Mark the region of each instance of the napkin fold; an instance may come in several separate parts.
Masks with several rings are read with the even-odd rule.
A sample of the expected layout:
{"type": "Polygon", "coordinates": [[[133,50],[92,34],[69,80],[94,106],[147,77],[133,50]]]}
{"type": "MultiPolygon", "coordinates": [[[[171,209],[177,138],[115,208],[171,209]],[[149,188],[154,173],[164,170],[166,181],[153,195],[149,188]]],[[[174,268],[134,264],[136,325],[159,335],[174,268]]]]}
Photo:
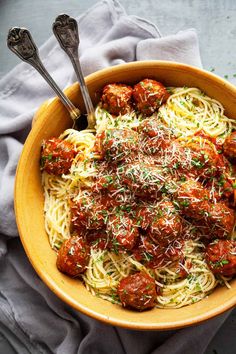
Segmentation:
{"type": "MultiPolygon", "coordinates": [[[[182,354],[187,353],[198,354],[203,353],[208,344],[228,315],[228,312],[200,325],[176,331],[156,332],[143,332],[128,330],[103,324],[76,311],[57,298],[44,284],[35,273],[26,256],[18,237],[13,205],[13,192],[16,167],[23,144],[30,130],[33,115],[41,103],[55,95],[34,69],[25,63],[21,63],[0,81],[0,239],[0,341],[4,337],[13,353],[77,353],[81,354],[98,353],[131,354],[135,353],[182,354]]],[[[82,68],[85,75],[108,66],[139,60],[165,60],[176,61],[201,67],[201,61],[196,30],[189,29],[170,36],[162,37],[157,27],[148,21],[135,16],[128,16],[117,0],[102,0],[78,18],[80,33],[80,56],[82,68]]],[[[40,49],[40,55],[44,64],[61,88],[65,88],[76,80],[71,64],[65,53],[60,49],[56,40],[52,36],[40,49]]]]}

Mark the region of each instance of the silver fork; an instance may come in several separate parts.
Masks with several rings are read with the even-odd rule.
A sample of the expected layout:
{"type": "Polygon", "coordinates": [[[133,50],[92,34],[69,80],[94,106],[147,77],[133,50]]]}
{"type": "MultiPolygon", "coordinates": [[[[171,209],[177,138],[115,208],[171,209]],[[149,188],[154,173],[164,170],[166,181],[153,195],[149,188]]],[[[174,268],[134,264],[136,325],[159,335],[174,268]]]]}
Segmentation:
{"type": "Polygon", "coordinates": [[[22,60],[33,66],[41,75],[47,82],[51,87],[67,109],[74,123],[74,127],[78,123],[78,119],[81,118],[81,113],[79,109],[75,107],[73,103],[69,99],[58,86],[46,69],[39,58],[38,49],[34,42],[30,33],[26,28],[14,27],[9,30],[7,40],[7,44],[10,50],[18,56],[22,60]]]}
{"type": "Polygon", "coordinates": [[[70,59],[74,68],[80,87],[86,109],[87,113],[88,129],[94,129],[95,125],[95,114],[93,105],[86,85],[84,79],[79,59],[78,49],[79,47],[79,38],[77,21],[73,18],[65,14],[60,14],[55,20],[52,27],[54,34],[58,41],[61,47],[66,53],[70,59]]]}

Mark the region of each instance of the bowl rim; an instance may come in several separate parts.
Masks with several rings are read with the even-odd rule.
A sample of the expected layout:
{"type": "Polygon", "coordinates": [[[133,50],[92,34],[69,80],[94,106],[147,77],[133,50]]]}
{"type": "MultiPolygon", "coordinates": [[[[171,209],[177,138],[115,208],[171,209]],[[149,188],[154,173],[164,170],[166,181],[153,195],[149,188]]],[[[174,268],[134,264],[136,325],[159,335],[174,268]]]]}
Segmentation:
{"type": "MultiPolygon", "coordinates": [[[[207,311],[203,314],[198,315],[191,319],[176,320],[171,322],[146,323],[142,322],[132,322],[126,319],[121,320],[110,316],[105,316],[83,305],[79,304],[60,288],[56,282],[46,272],[42,271],[36,260],[32,257],[30,248],[24,238],[21,223],[19,218],[20,210],[22,207],[18,197],[20,188],[21,178],[19,172],[23,163],[23,158],[28,146],[33,139],[31,132],[28,135],[23,147],[17,167],[14,188],[14,205],[17,225],[21,242],[27,256],[35,271],[50,290],[62,300],[77,310],[88,316],[105,323],[130,329],[143,330],[168,330],[182,328],[198,324],[219,315],[232,308],[236,305],[236,297],[230,299],[223,304],[207,311]]],[[[85,77],[86,84],[88,84],[96,78],[98,74],[103,76],[115,72],[131,67],[135,70],[144,66],[150,67],[154,67],[158,66],[163,67],[177,67],[182,70],[189,70],[193,73],[198,74],[206,78],[217,82],[226,87],[236,95],[236,88],[233,84],[211,72],[189,65],[171,61],[153,60],[143,61],[131,62],[105,68],[95,72],[85,77]]],[[[45,107],[55,103],[53,98],[42,103],[35,114],[34,117],[35,122],[32,131],[34,131],[43,119],[41,114],[45,107]]],[[[69,94],[78,83],[74,83],[65,90],[65,94],[69,94]]]]}

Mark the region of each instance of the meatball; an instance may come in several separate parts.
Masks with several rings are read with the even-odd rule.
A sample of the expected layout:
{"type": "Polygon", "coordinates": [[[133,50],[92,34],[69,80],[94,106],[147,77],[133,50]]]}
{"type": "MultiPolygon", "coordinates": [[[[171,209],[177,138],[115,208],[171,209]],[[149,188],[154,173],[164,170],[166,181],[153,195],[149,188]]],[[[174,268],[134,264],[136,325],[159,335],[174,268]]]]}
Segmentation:
{"type": "Polygon", "coordinates": [[[159,167],[154,165],[150,165],[145,163],[140,163],[134,162],[136,163],[120,166],[117,171],[124,185],[125,185],[136,195],[140,197],[144,197],[155,198],[161,194],[161,190],[164,186],[165,182],[164,171],[159,167]]]}
{"type": "Polygon", "coordinates": [[[160,245],[155,244],[149,237],[145,235],[141,235],[141,236],[138,243],[134,249],[133,248],[132,252],[137,261],[142,262],[145,266],[149,268],[154,269],[158,267],[164,266],[165,262],[164,256],[163,247],[160,245]]]}
{"type": "Polygon", "coordinates": [[[42,142],[41,161],[41,168],[50,174],[57,175],[68,174],[74,158],[77,153],[74,149],[73,145],[71,143],[58,138],[51,138],[42,142]]]}
{"type": "Polygon", "coordinates": [[[108,161],[121,161],[130,154],[138,149],[138,133],[130,129],[109,129],[104,131],[98,136],[98,140],[96,143],[101,154],[103,159],[104,157],[108,161]]]}
{"type": "Polygon", "coordinates": [[[110,247],[109,243],[109,239],[108,237],[105,229],[99,229],[97,230],[91,230],[86,233],[86,239],[89,245],[94,248],[104,250],[109,248],[110,247]]]}
{"type": "Polygon", "coordinates": [[[170,128],[162,124],[156,119],[146,119],[139,125],[140,139],[141,148],[145,153],[149,154],[153,154],[157,153],[162,150],[165,150],[170,144],[173,138],[173,136],[170,128]]]}
{"type": "Polygon", "coordinates": [[[188,137],[186,142],[184,139],[181,144],[184,149],[184,153],[182,156],[181,169],[186,170],[189,176],[196,177],[208,177],[215,176],[218,170],[218,165],[221,165],[221,158],[216,149],[213,143],[206,139],[200,137],[196,137],[188,137]]]}
{"type": "Polygon", "coordinates": [[[205,181],[205,185],[208,190],[209,190],[210,194],[210,199],[214,201],[218,201],[222,199],[224,199],[226,203],[230,204],[230,202],[233,198],[234,188],[234,181],[231,177],[226,174],[222,174],[219,176],[215,176],[215,177],[205,181]]]}
{"type": "Polygon", "coordinates": [[[138,111],[147,116],[149,116],[159,109],[159,107],[164,103],[165,103],[169,96],[169,94],[163,84],[154,80],[150,79],[145,79],[140,82],[134,86],[133,93],[133,97],[136,103],[137,109],[138,111]]]}
{"type": "Polygon", "coordinates": [[[215,238],[222,238],[226,237],[230,234],[232,233],[234,226],[235,222],[235,218],[234,211],[228,207],[222,202],[220,202],[213,204],[214,203],[209,203],[208,207],[205,211],[204,215],[204,219],[202,220],[202,224],[206,226],[207,229],[206,229],[210,237],[215,238]]]}
{"type": "Polygon", "coordinates": [[[154,278],[143,272],[139,272],[122,279],[119,284],[117,291],[121,302],[124,307],[130,307],[137,310],[142,311],[148,309],[153,308],[155,305],[157,294],[155,282],[154,278]]]}
{"type": "Polygon", "coordinates": [[[101,99],[102,103],[102,107],[108,111],[110,113],[117,116],[121,114],[122,115],[128,113],[132,111],[132,95],[133,91],[132,87],[129,86],[124,84],[118,83],[119,84],[115,83],[113,84],[109,84],[104,87],[101,99]]]}
{"type": "Polygon", "coordinates": [[[80,197],[75,200],[71,201],[71,222],[74,228],[78,230],[85,229],[100,229],[104,227],[105,222],[108,212],[102,201],[100,197],[94,196],[85,193],[80,195],[80,197]]]}
{"type": "Polygon", "coordinates": [[[142,235],[139,240],[138,244],[136,246],[132,251],[133,254],[137,261],[141,262],[147,267],[151,269],[155,269],[157,268],[164,267],[166,264],[182,262],[183,258],[182,246],[183,246],[181,242],[175,241],[168,245],[167,247],[162,244],[154,243],[147,235],[142,235]]]}
{"type": "Polygon", "coordinates": [[[209,191],[203,188],[199,182],[192,180],[188,180],[181,184],[179,189],[177,193],[177,197],[178,203],[181,209],[183,214],[199,222],[200,220],[202,229],[206,237],[215,238],[220,238],[225,237],[232,232],[234,226],[235,220],[234,214],[233,210],[227,207],[223,202],[213,203],[209,202],[209,191]]]}
{"type": "Polygon", "coordinates": [[[88,264],[90,255],[90,248],[86,242],[82,237],[78,236],[73,236],[65,241],[62,245],[58,253],[57,258],[57,268],[62,272],[72,277],[76,277],[80,275],[80,274],[84,272],[88,264]]]}
{"type": "Polygon", "coordinates": [[[103,174],[105,175],[96,177],[94,182],[93,189],[96,192],[98,192],[102,190],[108,191],[112,193],[112,192],[116,192],[121,187],[120,184],[119,180],[115,174],[103,174]]]}
{"type": "Polygon", "coordinates": [[[208,210],[209,200],[210,195],[208,190],[203,188],[203,186],[198,182],[192,179],[188,179],[188,180],[180,184],[179,188],[177,191],[177,200],[180,208],[183,214],[189,217],[193,218],[197,220],[201,220],[203,218],[205,210],[208,210]]]}
{"type": "Polygon", "coordinates": [[[136,210],[135,212],[136,216],[136,224],[144,230],[148,229],[152,221],[155,214],[155,209],[152,207],[154,206],[144,205],[139,205],[136,210]]]}
{"type": "Polygon", "coordinates": [[[160,243],[165,245],[169,244],[180,236],[182,229],[182,223],[179,215],[174,206],[172,202],[168,201],[161,201],[157,206],[155,210],[155,215],[151,223],[150,228],[148,232],[149,237],[153,240],[154,243],[160,243]]]}
{"type": "Polygon", "coordinates": [[[127,250],[131,250],[134,246],[139,235],[138,229],[133,220],[127,215],[121,213],[117,215],[111,215],[108,220],[107,227],[107,232],[110,238],[111,242],[111,250],[115,252],[116,253],[123,249],[127,250]]]}
{"type": "Polygon", "coordinates": [[[206,260],[209,267],[214,274],[220,274],[224,276],[232,276],[236,274],[236,240],[217,240],[207,246],[206,251],[206,260]]]}
{"type": "Polygon", "coordinates": [[[230,160],[235,163],[236,157],[236,131],[232,133],[231,134],[231,135],[227,137],[223,145],[223,150],[226,157],[230,160]]]}

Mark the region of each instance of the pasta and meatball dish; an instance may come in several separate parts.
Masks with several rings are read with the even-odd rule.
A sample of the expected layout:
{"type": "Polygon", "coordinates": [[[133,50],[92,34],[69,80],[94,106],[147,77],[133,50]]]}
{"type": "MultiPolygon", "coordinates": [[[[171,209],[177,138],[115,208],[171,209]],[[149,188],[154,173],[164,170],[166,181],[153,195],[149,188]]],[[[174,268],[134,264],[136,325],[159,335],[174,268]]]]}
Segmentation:
{"type": "Polygon", "coordinates": [[[162,308],[177,308],[194,303],[206,297],[219,285],[230,287],[230,281],[236,273],[236,241],[234,237],[235,213],[235,196],[236,122],[224,115],[224,107],[217,101],[207,96],[197,88],[183,87],[166,87],[158,81],[147,78],[132,86],[121,83],[107,84],[103,89],[100,101],[96,108],[96,129],[80,131],[72,129],[65,130],[59,137],[52,137],[42,142],[41,159],[42,181],[45,199],[45,226],[51,246],[57,253],[56,265],[60,271],[72,277],[80,277],[88,290],[94,295],[125,307],[141,311],[155,307],[162,308]]]}

